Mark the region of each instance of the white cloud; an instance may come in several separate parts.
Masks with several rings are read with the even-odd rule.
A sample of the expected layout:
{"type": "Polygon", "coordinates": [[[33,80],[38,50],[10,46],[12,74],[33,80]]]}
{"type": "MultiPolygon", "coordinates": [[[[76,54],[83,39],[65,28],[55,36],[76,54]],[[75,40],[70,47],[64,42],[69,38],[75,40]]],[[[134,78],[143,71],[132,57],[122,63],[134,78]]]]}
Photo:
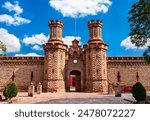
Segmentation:
{"type": "Polygon", "coordinates": [[[13,4],[9,2],[5,2],[4,5],[1,6],[6,9],[10,12],[14,11],[16,15],[17,14],[18,15],[22,13],[23,11],[23,9],[19,6],[19,2],[18,1],[14,1],[14,4],[13,4]]]}
{"type": "Polygon", "coordinates": [[[15,54],[15,56],[42,56],[35,53],[28,53],[26,54],[15,54]]]}
{"type": "Polygon", "coordinates": [[[79,41],[79,45],[83,44],[81,42],[81,37],[70,36],[66,36],[62,38],[64,42],[64,43],[68,45],[68,48],[71,44],[72,46],[72,42],[75,38],[76,39],[79,41]]]}
{"type": "Polygon", "coordinates": [[[18,25],[26,24],[31,22],[31,20],[18,16],[14,16],[14,20],[15,20],[13,24],[13,25],[17,26],[18,25]]]}
{"type": "Polygon", "coordinates": [[[20,39],[15,36],[15,35],[8,33],[8,31],[6,29],[2,28],[0,28],[0,41],[1,41],[5,44],[7,48],[6,52],[14,52],[12,53],[20,51],[21,45],[19,40],[20,39]]]}
{"type": "Polygon", "coordinates": [[[131,49],[146,49],[149,44],[150,46],[150,39],[148,42],[145,46],[137,48],[134,44],[131,43],[131,41],[130,37],[128,37],[122,41],[120,45],[121,47],[125,47],[126,50],[131,49]]]}
{"type": "Polygon", "coordinates": [[[16,15],[13,17],[7,14],[4,14],[0,15],[0,22],[4,23],[8,25],[12,25],[16,26],[21,25],[26,23],[30,23],[31,21],[27,19],[23,18],[19,16],[16,16],[16,15]]]}
{"type": "Polygon", "coordinates": [[[63,14],[64,17],[74,17],[72,18],[80,17],[84,17],[90,15],[97,15],[97,13],[102,12],[102,13],[106,13],[107,12],[109,7],[111,6],[112,2],[109,0],[50,0],[49,3],[51,7],[52,7],[63,14]]]}
{"type": "Polygon", "coordinates": [[[9,2],[5,2],[4,5],[1,6],[6,9],[10,12],[14,11],[15,12],[13,16],[6,14],[1,14],[0,17],[0,22],[4,23],[8,25],[12,25],[16,26],[29,23],[31,22],[31,20],[21,17],[21,15],[20,15],[23,11],[23,9],[19,6],[19,2],[17,1],[15,1],[14,4],[13,4],[9,2]]]}
{"type": "Polygon", "coordinates": [[[38,34],[36,34],[31,36],[31,37],[26,36],[23,40],[23,42],[27,45],[32,44],[30,45],[38,44],[36,45],[41,45],[47,42],[48,38],[47,36],[46,36],[42,33],[38,34]]]}
{"type": "Polygon", "coordinates": [[[41,46],[35,45],[31,48],[34,50],[43,50],[43,48],[39,47],[41,46]]]}
{"type": "MultiPolygon", "coordinates": [[[[42,47],[41,49],[39,45],[45,44],[48,40],[48,36],[47,36],[42,33],[39,34],[33,34],[33,35],[29,37],[27,36],[23,39],[23,43],[26,45],[35,45],[31,48],[34,50],[43,50],[42,47]]],[[[77,36],[79,37],[71,36],[66,36],[62,38],[62,39],[66,45],[67,43],[68,46],[72,45],[72,41],[75,39],[77,39],[78,40],[80,45],[82,44],[81,41],[81,37],[77,36]]]]}
{"type": "Polygon", "coordinates": [[[1,22],[5,23],[9,25],[14,22],[14,18],[11,16],[7,14],[2,14],[4,15],[0,15],[0,22],[1,22]]]}

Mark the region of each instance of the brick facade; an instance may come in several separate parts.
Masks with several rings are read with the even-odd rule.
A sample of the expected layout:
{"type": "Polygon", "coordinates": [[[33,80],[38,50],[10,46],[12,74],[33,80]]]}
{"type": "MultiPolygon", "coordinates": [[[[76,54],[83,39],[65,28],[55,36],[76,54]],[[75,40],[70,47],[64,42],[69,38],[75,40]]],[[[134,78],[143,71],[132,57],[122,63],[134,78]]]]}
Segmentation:
{"type": "Polygon", "coordinates": [[[150,65],[145,61],[143,57],[106,57],[107,49],[107,45],[103,42],[101,33],[102,23],[101,21],[92,21],[88,22],[89,35],[89,39],[87,44],[83,46],[83,48],[79,45],[79,41],[75,39],[76,40],[69,40],[72,41],[72,45],[69,47],[65,45],[62,39],[62,35],[63,23],[57,20],[53,22],[53,20],[49,22],[50,32],[50,36],[47,43],[46,42],[43,46],[45,53],[45,57],[0,57],[0,87],[5,86],[7,82],[15,80],[20,91],[26,91],[32,79],[35,86],[36,87],[40,81],[43,86],[43,91],[50,92],[66,92],[71,91],[70,78],[71,76],[75,77],[73,83],[74,83],[75,91],[88,92],[95,92],[108,93],[108,83],[118,83],[121,85],[126,85],[131,86],[138,81],[142,82],[146,89],[150,91],[150,65]]]}
{"type": "Polygon", "coordinates": [[[29,85],[31,81],[31,74],[33,71],[33,79],[34,85],[36,85],[40,82],[43,82],[44,73],[43,68],[44,70],[43,63],[44,65],[44,61],[43,57],[2,57],[4,58],[0,58],[0,84],[1,86],[5,86],[7,82],[8,82],[12,81],[13,71],[14,73],[14,80],[17,84],[18,87],[20,91],[27,91],[29,85]]]}
{"type": "Polygon", "coordinates": [[[145,63],[144,57],[108,57],[107,60],[107,66],[108,82],[111,83],[120,83],[120,85],[126,85],[131,86],[138,81],[140,81],[146,88],[146,89],[150,91],[150,63],[149,65],[146,61],[145,63]],[[119,81],[118,78],[118,72],[119,74],[119,81]]]}

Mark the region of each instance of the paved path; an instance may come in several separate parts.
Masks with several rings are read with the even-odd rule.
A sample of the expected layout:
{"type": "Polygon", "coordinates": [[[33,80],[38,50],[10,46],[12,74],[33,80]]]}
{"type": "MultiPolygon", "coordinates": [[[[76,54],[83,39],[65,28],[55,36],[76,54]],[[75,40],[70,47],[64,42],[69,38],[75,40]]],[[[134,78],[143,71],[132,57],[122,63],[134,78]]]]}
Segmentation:
{"type": "Polygon", "coordinates": [[[122,97],[116,97],[113,95],[104,95],[97,93],[42,93],[41,95],[35,94],[34,97],[29,97],[28,98],[27,93],[19,93],[17,97],[16,96],[17,102],[17,103],[22,104],[128,104],[130,103],[122,99],[125,99],[123,98],[129,99],[134,101],[134,99],[131,94],[122,94],[122,97]]]}

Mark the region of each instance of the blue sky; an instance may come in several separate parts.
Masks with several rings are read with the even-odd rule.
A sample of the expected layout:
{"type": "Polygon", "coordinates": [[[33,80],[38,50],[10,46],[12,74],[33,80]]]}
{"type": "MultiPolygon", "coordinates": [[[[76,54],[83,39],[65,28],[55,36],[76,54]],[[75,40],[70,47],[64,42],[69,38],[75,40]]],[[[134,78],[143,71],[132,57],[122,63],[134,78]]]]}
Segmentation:
{"type": "Polygon", "coordinates": [[[87,22],[93,19],[99,19],[103,21],[102,35],[104,42],[109,45],[107,53],[108,56],[142,56],[144,49],[142,48],[138,49],[131,44],[128,36],[129,30],[129,24],[127,19],[128,15],[128,11],[129,11],[133,3],[139,0],[15,0],[17,1],[11,0],[0,0],[0,40],[7,45],[7,50],[6,54],[10,56],[21,56],[26,55],[33,56],[44,55],[44,52],[42,46],[43,43],[47,42],[47,40],[49,33],[48,21],[54,19],[54,20],[58,19],[64,22],[63,35],[63,40],[69,45],[74,38],[75,34],[75,17],[76,19],[76,37],[82,45],[86,44],[88,40],[88,31],[87,22]]]}

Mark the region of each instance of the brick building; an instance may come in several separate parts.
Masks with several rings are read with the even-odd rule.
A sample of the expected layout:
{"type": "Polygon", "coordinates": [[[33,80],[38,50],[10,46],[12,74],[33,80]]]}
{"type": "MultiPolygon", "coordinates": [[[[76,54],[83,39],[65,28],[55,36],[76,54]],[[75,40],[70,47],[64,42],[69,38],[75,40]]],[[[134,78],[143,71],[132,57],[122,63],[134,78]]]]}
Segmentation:
{"type": "Polygon", "coordinates": [[[45,57],[0,57],[0,85],[5,86],[8,81],[14,80],[17,84],[20,91],[27,91],[28,86],[32,80],[35,86],[40,82],[42,83],[43,87],[43,91],[50,92],[67,92],[71,91],[84,92],[97,92],[108,93],[108,83],[118,83],[121,85],[125,85],[132,86],[135,82],[140,81],[144,85],[147,90],[150,90],[150,64],[146,63],[143,57],[106,57],[106,53],[107,51],[108,45],[103,42],[101,33],[102,23],[101,21],[92,21],[94,20],[88,22],[89,36],[88,43],[83,46],[83,48],[79,45],[79,41],[75,39],[76,40],[69,40],[72,41],[72,45],[69,47],[65,44],[62,39],[62,35],[63,23],[57,20],[55,21],[49,21],[50,32],[50,36],[47,43],[46,42],[43,46],[45,53],[45,57]]]}

